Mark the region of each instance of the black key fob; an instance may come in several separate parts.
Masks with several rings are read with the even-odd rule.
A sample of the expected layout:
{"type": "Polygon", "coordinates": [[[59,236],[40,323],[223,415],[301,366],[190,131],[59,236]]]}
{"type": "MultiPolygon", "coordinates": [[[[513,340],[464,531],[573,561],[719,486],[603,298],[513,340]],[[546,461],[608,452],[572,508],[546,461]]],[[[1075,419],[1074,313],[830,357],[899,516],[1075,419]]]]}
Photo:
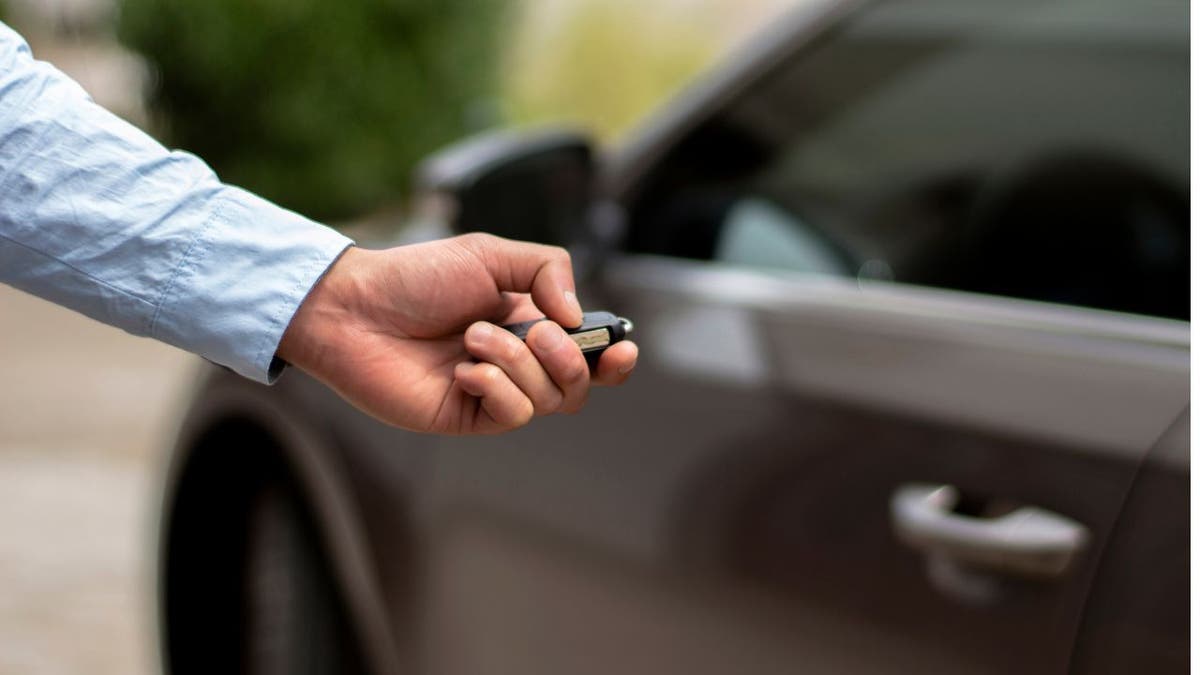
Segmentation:
{"type": "MultiPolygon", "coordinates": [[[[583,323],[575,328],[565,329],[569,337],[576,343],[587,358],[590,365],[594,366],[601,353],[608,347],[626,338],[633,330],[633,322],[608,312],[584,312],[583,323]]],[[[502,327],[523,340],[532,326],[548,319],[543,318],[504,326],[502,327]]]]}

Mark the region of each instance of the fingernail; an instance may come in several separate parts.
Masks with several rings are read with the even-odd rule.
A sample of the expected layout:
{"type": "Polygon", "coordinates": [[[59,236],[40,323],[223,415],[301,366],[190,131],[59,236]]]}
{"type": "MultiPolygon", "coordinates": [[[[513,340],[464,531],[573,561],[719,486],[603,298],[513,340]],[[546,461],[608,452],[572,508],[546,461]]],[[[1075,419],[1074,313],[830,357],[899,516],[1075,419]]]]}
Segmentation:
{"type": "Polygon", "coordinates": [[[573,310],[577,312],[581,320],[583,313],[579,302],[576,295],[573,291],[564,291],[564,297],[567,303],[573,310]]]}
{"type": "Polygon", "coordinates": [[[624,375],[630,373],[634,369],[636,365],[636,361],[626,366],[622,367],[618,369],[619,374],[624,375]]]}
{"type": "Polygon", "coordinates": [[[559,347],[565,336],[564,331],[548,326],[545,328],[541,329],[536,337],[536,344],[538,348],[544,351],[551,351],[559,347]]]}

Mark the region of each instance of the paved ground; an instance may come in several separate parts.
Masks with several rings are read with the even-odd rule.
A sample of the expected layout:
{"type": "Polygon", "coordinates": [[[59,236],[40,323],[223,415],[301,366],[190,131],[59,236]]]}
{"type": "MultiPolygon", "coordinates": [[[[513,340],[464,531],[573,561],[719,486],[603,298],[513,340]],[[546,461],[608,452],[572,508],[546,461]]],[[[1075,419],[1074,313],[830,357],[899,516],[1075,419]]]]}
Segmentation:
{"type": "Polygon", "coordinates": [[[0,285],[0,673],[73,673],[137,675],[156,671],[149,565],[157,473],[176,410],[185,396],[194,358],[171,348],[125,334],[0,285]]]}

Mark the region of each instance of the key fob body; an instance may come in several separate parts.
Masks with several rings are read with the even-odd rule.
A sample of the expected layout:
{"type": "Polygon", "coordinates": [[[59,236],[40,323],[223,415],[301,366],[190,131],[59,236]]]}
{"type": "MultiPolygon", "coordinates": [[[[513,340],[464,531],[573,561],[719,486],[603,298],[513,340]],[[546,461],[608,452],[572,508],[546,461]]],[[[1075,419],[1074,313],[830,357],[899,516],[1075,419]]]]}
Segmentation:
{"type": "MultiPolygon", "coordinates": [[[[609,312],[584,312],[582,325],[565,330],[569,337],[576,343],[587,358],[590,365],[594,367],[599,355],[608,347],[624,339],[632,332],[633,326],[632,322],[609,312]]],[[[523,340],[532,326],[548,319],[543,318],[502,326],[523,340]]]]}

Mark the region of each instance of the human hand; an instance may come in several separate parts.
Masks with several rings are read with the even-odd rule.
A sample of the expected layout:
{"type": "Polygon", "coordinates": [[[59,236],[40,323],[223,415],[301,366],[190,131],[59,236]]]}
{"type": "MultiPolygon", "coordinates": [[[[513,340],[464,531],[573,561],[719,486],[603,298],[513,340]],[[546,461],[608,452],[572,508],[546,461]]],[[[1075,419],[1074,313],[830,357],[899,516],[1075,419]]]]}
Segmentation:
{"type": "Polygon", "coordinates": [[[295,314],[279,345],[276,355],[325,383],[358,408],[387,423],[413,430],[450,434],[496,433],[520,427],[537,415],[577,412],[584,404],[590,384],[616,385],[625,381],[637,362],[637,345],[623,340],[604,351],[593,374],[579,349],[560,326],[579,326],[583,315],[576,299],[570,258],[564,249],[503,239],[482,233],[469,235],[376,251],[351,247],[334,263],[295,314]],[[553,319],[535,324],[523,342],[497,325],[543,317],[553,319]]]}

